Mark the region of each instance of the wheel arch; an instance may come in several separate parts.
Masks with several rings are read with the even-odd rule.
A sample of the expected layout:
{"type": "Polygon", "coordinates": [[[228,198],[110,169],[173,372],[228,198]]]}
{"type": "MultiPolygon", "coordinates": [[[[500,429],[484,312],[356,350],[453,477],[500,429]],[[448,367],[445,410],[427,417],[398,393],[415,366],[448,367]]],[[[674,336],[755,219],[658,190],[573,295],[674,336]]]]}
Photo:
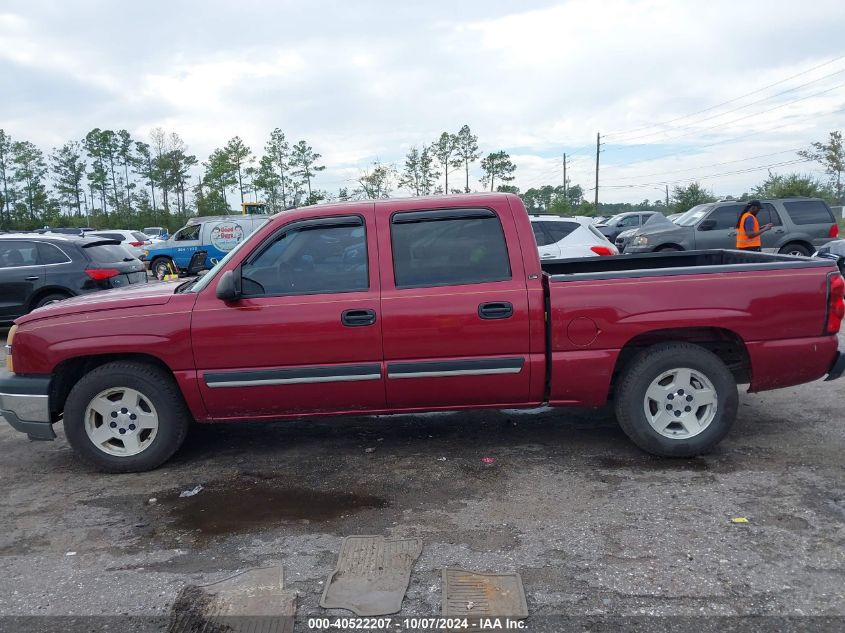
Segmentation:
{"type": "Polygon", "coordinates": [[[167,364],[159,358],[151,354],[141,353],[117,353],[81,356],[64,360],[55,367],[50,385],[49,399],[51,414],[51,418],[55,421],[63,410],[68,396],[72,388],[81,377],[100,366],[110,362],[119,361],[139,362],[157,367],[167,372],[176,382],[176,378],[173,372],[167,364]]]}
{"type": "Polygon", "coordinates": [[[690,327],[688,328],[670,328],[654,330],[638,334],[627,341],[618,354],[614,368],[611,386],[611,396],[619,375],[633,358],[643,350],[660,343],[682,342],[695,344],[709,350],[722,360],[734,376],[738,385],[751,382],[751,365],[749,353],[743,339],[735,332],[726,328],[714,327],[690,327]]]}
{"type": "Polygon", "coordinates": [[[50,294],[62,294],[69,298],[77,295],[76,293],[63,286],[46,286],[38,289],[31,297],[28,303],[28,307],[27,312],[32,311],[40,299],[50,294]]]}
{"type": "Polygon", "coordinates": [[[790,238],[778,247],[778,252],[792,245],[799,245],[803,247],[808,250],[810,254],[814,253],[816,249],[812,242],[806,239],[802,238],[790,238]]]}
{"type": "Polygon", "coordinates": [[[671,248],[680,251],[685,251],[686,249],[681,245],[677,243],[671,242],[666,242],[668,243],[663,243],[653,249],[653,252],[657,252],[663,249],[671,248]]]}

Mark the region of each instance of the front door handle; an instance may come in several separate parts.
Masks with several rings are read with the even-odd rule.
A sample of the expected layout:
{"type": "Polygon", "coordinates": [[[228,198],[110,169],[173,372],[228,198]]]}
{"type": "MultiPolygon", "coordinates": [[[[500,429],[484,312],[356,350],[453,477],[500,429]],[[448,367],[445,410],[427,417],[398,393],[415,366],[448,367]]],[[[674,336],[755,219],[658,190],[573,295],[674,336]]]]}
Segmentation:
{"type": "Polygon", "coordinates": [[[775,231],[775,234],[783,234],[785,231],[783,229],[779,229],[775,231]]]}
{"type": "Polygon", "coordinates": [[[346,310],[342,312],[341,321],[344,326],[351,327],[356,327],[372,325],[376,323],[376,314],[374,310],[368,309],[355,309],[351,310],[346,310]]]}
{"type": "Polygon", "coordinates": [[[36,281],[40,279],[40,277],[38,276],[29,276],[25,277],[25,280],[30,281],[36,281]]]}
{"type": "Polygon", "coordinates": [[[478,308],[478,314],[481,319],[489,320],[510,318],[513,314],[513,305],[508,302],[491,302],[480,304],[478,308]]]}
{"type": "Polygon", "coordinates": [[[542,258],[547,259],[554,258],[554,254],[550,253],[546,253],[541,256],[542,258]]]}

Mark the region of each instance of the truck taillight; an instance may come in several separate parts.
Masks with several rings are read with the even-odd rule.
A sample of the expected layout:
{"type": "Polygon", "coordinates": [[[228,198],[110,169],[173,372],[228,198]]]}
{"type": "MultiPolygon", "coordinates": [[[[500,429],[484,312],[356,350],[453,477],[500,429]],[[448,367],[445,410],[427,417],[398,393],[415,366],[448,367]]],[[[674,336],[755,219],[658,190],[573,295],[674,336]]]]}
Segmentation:
{"type": "Polygon", "coordinates": [[[845,280],[839,272],[829,273],[828,280],[828,297],[827,314],[825,334],[830,335],[838,334],[845,312],[845,280]]]}
{"type": "Polygon", "coordinates": [[[837,238],[839,233],[839,229],[837,224],[833,224],[830,229],[828,235],[829,238],[837,238]]]}
{"type": "Polygon", "coordinates": [[[92,279],[96,281],[105,280],[119,275],[121,273],[116,269],[107,268],[105,269],[86,269],[85,271],[88,276],[92,279]]]}
{"type": "Polygon", "coordinates": [[[618,255],[618,251],[614,247],[602,246],[592,246],[590,250],[600,256],[605,256],[618,255]]]}

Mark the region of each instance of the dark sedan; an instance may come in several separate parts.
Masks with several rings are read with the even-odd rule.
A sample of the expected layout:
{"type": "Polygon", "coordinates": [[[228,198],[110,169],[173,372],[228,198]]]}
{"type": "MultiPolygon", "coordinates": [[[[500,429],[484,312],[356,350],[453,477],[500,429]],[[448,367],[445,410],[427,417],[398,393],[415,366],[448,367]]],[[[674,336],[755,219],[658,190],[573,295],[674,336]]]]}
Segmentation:
{"type": "Polygon", "coordinates": [[[30,234],[0,234],[0,322],[10,322],[34,309],[69,297],[96,291],[148,282],[144,265],[116,241],[111,239],[75,237],[55,234],[30,234]]]}

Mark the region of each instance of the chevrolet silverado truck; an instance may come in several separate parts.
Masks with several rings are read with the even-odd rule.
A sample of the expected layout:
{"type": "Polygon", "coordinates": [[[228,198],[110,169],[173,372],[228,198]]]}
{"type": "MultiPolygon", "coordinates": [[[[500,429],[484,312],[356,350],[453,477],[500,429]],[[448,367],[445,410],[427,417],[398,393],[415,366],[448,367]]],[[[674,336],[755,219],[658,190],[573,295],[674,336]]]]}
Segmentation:
{"type": "Polygon", "coordinates": [[[156,468],[178,451],[192,422],[276,420],[314,416],[404,413],[482,408],[595,407],[612,401],[622,430],[642,449],[661,456],[693,456],[707,451],[724,438],[737,416],[739,383],[754,393],[842,375],[845,364],[836,340],[845,309],[845,282],[832,260],[724,250],[696,251],[554,261],[542,267],[529,218],[520,199],[508,193],[369,201],[311,206],[276,216],[235,247],[207,274],[194,281],[152,284],[69,299],[20,317],[8,335],[8,370],[0,376],[0,410],[10,425],[34,439],[54,439],[53,424],[62,421],[66,437],[80,457],[106,472],[131,472],[156,468]]]}

